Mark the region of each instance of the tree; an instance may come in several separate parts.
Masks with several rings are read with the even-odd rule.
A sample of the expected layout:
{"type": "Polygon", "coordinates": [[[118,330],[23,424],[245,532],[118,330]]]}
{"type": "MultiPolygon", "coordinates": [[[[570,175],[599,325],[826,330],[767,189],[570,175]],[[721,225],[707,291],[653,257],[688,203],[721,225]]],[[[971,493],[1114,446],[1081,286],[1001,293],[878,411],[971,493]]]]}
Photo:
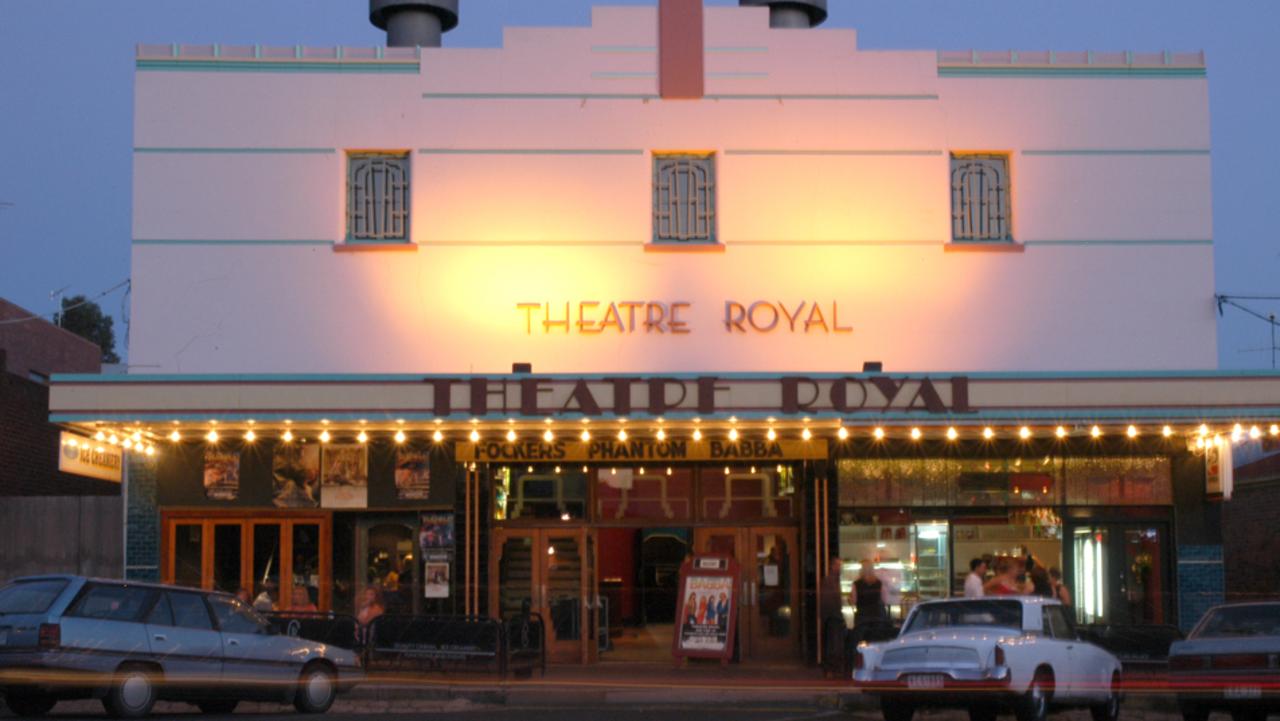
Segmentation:
{"type": "Polygon", "coordinates": [[[99,305],[82,295],[72,296],[61,299],[62,311],[57,317],[57,322],[61,327],[94,343],[102,349],[102,363],[119,363],[120,359],[115,350],[114,319],[103,313],[99,305]]]}

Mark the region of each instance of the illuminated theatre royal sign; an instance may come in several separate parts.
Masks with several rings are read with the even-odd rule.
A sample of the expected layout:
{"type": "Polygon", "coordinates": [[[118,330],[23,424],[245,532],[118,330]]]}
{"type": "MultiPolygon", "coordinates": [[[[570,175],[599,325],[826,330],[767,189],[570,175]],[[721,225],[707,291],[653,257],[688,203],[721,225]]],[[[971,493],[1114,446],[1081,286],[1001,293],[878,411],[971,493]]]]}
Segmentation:
{"type": "MultiPolygon", "coordinates": [[[[525,335],[611,335],[658,334],[686,335],[697,331],[690,318],[694,310],[693,302],[635,301],[520,302],[514,307],[521,315],[525,335]]],[[[719,327],[723,332],[731,334],[767,334],[775,332],[798,334],[852,334],[853,327],[841,323],[838,301],[822,302],[801,300],[792,302],[759,300],[745,302],[725,300],[719,327]]]]}
{"type": "Polygon", "coordinates": [[[534,376],[514,378],[427,378],[431,390],[433,414],[441,418],[463,413],[476,417],[501,415],[541,418],[561,416],[628,416],[640,413],[655,417],[676,414],[724,415],[731,414],[870,414],[896,412],[931,414],[965,414],[977,412],[969,404],[969,377],[932,378],[928,376],[824,376],[726,377],[706,375],[693,377],[645,376],[594,377],[534,376]]]}

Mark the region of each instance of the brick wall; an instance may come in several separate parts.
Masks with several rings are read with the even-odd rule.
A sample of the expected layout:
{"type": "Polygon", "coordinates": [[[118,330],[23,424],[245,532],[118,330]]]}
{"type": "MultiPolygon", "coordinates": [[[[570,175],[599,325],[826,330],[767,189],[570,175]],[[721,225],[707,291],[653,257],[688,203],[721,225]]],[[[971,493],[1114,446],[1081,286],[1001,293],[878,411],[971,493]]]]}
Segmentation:
{"type": "MultiPolygon", "coordinates": [[[[99,373],[101,369],[101,349],[93,343],[43,320],[32,320],[28,322],[0,324],[0,349],[6,357],[4,365],[10,373],[27,378],[32,371],[48,376],[53,373],[99,373]]],[[[0,298],[0,321],[30,317],[33,313],[0,298]]]]}
{"type": "Polygon", "coordinates": [[[0,372],[0,496],[113,495],[120,493],[119,484],[58,472],[59,428],[48,422],[49,387],[17,375],[0,372]]]}
{"type": "Polygon", "coordinates": [[[157,503],[157,464],[154,459],[140,458],[130,455],[127,461],[128,485],[126,521],[125,577],[130,580],[145,581],[160,581],[160,521],[157,503]]]}
{"type": "Polygon", "coordinates": [[[1276,521],[1276,509],[1280,503],[1280,484],[1266,484],[1237,486],[1232,499],[1223,503],[1225,574],[1227,598],[1234,601],[1272,599],[1280,598],[1280,525],[1276,521]]]}
{"type": "Polygon", "coordinates": [[[1178,625],[1184,632],[1189,631],[1209,608],[1224,601],[1224,578],[1223,547],[1218,545],[1182,545],[1177,548],[1178,600],[1179,612],[1178,625]]]}

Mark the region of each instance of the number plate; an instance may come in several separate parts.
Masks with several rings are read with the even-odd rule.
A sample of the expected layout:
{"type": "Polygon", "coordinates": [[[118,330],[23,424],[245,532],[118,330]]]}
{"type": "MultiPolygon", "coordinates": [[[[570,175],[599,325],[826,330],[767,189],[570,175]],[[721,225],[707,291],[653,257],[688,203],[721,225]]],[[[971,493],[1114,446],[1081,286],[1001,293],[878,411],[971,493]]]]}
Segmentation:
{"type": "Polygon", "coordinates": [[[1224,689],[1224,696],[1226,699],[1239,700],[1252,700],[1261,698],[1261,687],[1228,687],[1224,689]]]}
{"type": "Polygon", "coordinates": [[[945,676],[938,674],[916,674],[906,676],[907,688],[915,690],[939,690],[944,688],[945,682],[945,676]]]}

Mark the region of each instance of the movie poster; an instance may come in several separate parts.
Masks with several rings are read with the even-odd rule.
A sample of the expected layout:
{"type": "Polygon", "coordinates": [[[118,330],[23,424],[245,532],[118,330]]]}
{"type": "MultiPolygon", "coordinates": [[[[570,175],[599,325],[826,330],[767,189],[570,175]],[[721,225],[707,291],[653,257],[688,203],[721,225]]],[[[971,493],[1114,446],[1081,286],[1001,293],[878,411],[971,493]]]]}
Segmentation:
{"type": "Polygon", "coordinates": [[[332,444],[324,447],[322,457],[321,494],[321,506],[325,508],[366,508],[368,495],[368,459],[366,446],[362,444],[332,444]]]}
{"type": "Polygon", "coordinates": [[[210,447],[205,450],[204,460],[203,483],[207,500],[232,501],[238,498],[240,483],[240,458],[238,452],[210,447]]]}
{"type": "Polygon", "coordinates": [[[717,576],[706,576],[692,575],[687,578],[683,589],[686,596],[684,603],[680,629],[679,645],[681,650],[701,652],[727,652],[730,636],[730,614],[733,602],[734,579],[731,575],[717,576]]]}
{"type": "Polygon", "coordinates": [[[320,446],[313,444],[308,445],[279,443],[274,447],[272,464],[273,480],[273,503],[277,508],[317,508],[320,504],[320,446]]]}
{"type": "Polygon", "coordinates": [[[430,496],[431,475],[429,453],[423,450],[400,448],[397,451],[394,479],[398,500],[427,500],[430,496]]]}
{"type": "Polygon", "coordinates": [[[419,546],[421,554],[424,558],[430,555],[433,551],[450,550],[454,547],[454,516],[450,513],[420,513],[419,546]]]}
{"type": "Polygon", "coordinates": [[[450,565],[448,553],[437,553],[427,559],[424,568],[424,598],[448,598],[450,586],[450,565]]]}

